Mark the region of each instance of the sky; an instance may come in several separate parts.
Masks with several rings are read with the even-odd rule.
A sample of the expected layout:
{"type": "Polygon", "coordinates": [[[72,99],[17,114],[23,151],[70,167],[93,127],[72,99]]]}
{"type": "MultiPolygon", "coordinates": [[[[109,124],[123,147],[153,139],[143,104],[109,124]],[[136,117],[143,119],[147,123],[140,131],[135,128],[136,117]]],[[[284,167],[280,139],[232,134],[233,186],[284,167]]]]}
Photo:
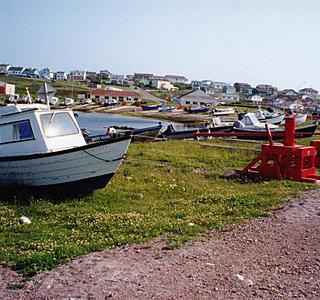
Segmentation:
{"type": "Polygon", "coordinates": [[[1,30],[0,49],[0,63],[9,63],[15,66],[20,66],[41,68],[48,67],[55,71],[70,71],[76,69],[95,71],[106,69],[115,74],[132,74],[136,71],[160,75],[173,74],[186,76],[190,81],[208,79],[230,83],[239,82],[247,82],[254,86],[261,83],[271,84],[281,89],[288,88],[298,89],[306,87],[310,87],[320,90],[320,1],[314,0],[163,0],[0,0],[0,26],[1,30]]]}

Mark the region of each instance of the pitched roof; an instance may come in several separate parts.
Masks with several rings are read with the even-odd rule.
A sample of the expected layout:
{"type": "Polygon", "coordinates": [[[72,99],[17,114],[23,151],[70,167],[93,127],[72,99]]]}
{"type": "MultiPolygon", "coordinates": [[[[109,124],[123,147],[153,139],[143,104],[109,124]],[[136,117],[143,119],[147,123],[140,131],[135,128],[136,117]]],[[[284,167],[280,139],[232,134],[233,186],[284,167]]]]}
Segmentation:
{"type": "Polygon", "coordinates": [[[11,67],[10,66],[9,71],[23,71],[24,68],[22,67],[11,67]]]}
{"type": "Polygon", "coordinates": [[[179,79],[186,80],[188,79],[184,76],[178,75],[165,75],[166,78],[174,78],[179,79]]]}
{"type": "Polygon", "coordinates": [[[207,94],[201,90],[195,90],[180,96],[177,98],[185,98],[196,99],[200,99],[213,100],[213,97],[207,94]]]}

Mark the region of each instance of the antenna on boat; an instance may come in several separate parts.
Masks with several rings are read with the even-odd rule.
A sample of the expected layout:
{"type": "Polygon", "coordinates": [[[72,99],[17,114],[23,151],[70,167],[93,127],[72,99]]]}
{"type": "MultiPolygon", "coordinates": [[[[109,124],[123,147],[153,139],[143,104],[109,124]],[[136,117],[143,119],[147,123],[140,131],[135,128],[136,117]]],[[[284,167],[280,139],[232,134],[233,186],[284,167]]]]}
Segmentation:
{"type": "Polygon", "coordinates": [[[49,109],[50,111],[50,105],[49,101],[48,92],[47,84],[45,83],[44,82],[45,97],[48,111],[49,109]]]}
{"type": "Polygon", "coordinates": [[[26,89],[28,97],[28,102],[31,103],[32,103],[32,99],[30,94],[29,91],[28,87],[26,87],[26,89]]]}

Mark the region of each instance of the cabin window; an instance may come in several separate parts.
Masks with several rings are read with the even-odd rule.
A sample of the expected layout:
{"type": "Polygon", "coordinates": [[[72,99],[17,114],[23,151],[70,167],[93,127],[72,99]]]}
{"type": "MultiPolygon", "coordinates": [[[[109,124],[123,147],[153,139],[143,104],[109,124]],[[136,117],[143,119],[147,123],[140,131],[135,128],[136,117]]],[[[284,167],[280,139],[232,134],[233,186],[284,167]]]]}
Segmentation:
{"type": "Polygon", "coordinates": [[[34,137],[32,129],[29,121],[27,121],[29,120],[12,123],[1,125],[0,143],[2,144],[28,140],[34,139],[34,137]]]}
{"type": "Polygon", "coordinates": [[[46,137],[55,137],[62,136],[71,135],[79,133],[78,129],[71,117],[67,112],[56,113],[55,112],[48,114],[44,114],[40,116],[41,121],[44,132],[46,137]]]}

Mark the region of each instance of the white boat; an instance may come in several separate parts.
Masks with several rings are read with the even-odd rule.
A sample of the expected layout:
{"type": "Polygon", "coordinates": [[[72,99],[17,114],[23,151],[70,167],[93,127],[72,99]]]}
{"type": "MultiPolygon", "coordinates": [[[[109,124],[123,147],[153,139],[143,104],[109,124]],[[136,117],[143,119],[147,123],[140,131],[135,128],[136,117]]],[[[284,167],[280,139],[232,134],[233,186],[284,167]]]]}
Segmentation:
{"type": "Polygon", "coordinates": [[[105,186],[117,170],[128,147],[131,139],[131,133],[126,133],[116,137],[110,137],[102,141],[87,143],[84,138],[72,111],[68,109],[51,111],[46,106],[46,109],[33,108],[26,110],[20,110],[16,108],[14,112],[2,112],[0,116],[0,186],[18,186],[35,187],[63,188],[64,191],[100,188],[105,186]]]}
{"type": "Polygon", "coordinates": [[[233,108],[216,108],[210,113],[214,116],[221,116],[226,115],[233,114],[235,113],[235,109],[233,108]]]}
{"type": "Polygon", "coordinates": [[[239,121],[235,121],[235,127],[239,128],[254,129],[258,129],[265,128],[265,124],[267,123],[270,129],[278,128],[280,126],[266,122],[266,123],[260,123],[255,114],[256,113],[246,113],[239,121]]]}
{"type": "MultiPolygon", "coordinates": [[[[307,118],[307,116],[309,115],[300,113],[297,113],[293,114],[293,115],[296,121],[296,125],[298,125],[302,124],[306,122],[307,118]]],[[[284,124],[284,120],[283,122],[280,124],[284,124]]]]}
{"type": "Polygon", "coordinates": [[[67,107],[68,106],[74,103],[74,99],[72,98],[65,98],[64,103],[67,107]]]}
{"type": "Polygon", "coordinates": [[[260,110],[255,111],[254,113],[259,121],[263,122],[267,122],[270,124],[274,124],[278,125],[281,124],[282,121],[284,121],[285,116],[284,112],[283,114],[277,113],[279,112],[272,113],[266,112],[268,111],[263,111],[259,109],[260,110]]]}
{"type": "Polygon", "coordinates": [[[58,103],[59,102],[59,98],[57,97],[51,97],[49,101],[50,105],[54,105],[58,103]]]}

